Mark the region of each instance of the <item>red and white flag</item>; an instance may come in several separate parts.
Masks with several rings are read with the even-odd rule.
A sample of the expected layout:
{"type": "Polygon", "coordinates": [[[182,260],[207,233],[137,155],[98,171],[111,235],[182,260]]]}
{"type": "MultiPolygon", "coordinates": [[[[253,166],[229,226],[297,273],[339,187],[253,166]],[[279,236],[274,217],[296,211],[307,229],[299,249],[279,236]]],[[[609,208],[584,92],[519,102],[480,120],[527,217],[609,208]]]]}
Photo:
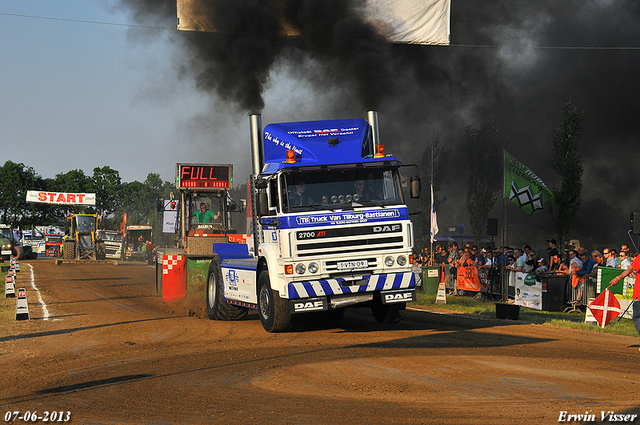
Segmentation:
{"type": "Polygon", "coordinates": [[[621,310],[619,302],[612,292],[607,288],[587,306],[597,321],[603,329],[610,321],[621,314],[621,310]]]}

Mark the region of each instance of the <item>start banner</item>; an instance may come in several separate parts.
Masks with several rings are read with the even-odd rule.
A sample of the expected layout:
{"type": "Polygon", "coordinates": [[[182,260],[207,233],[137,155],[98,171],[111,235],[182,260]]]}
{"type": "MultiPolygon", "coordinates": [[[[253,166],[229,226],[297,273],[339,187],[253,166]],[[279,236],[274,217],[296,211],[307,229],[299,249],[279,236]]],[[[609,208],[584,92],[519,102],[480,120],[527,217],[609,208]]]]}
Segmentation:
{"type": "Polygon", "coordinates": [[[65,193],[41,191],[27,191],[26,200],[27,202],[38,203],[43,203],[61,205],[82,205],[95,206],[95,193],[65,193]]]}

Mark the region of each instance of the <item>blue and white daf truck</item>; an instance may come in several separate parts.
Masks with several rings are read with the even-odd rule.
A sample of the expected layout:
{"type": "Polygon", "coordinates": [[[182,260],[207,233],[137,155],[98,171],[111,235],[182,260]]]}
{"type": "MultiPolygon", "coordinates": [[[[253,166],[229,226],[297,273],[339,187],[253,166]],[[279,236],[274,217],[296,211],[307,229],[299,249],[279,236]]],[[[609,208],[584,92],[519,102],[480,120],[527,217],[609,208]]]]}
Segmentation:
{"type": "Polygon", "coordinates": [[[251,197],[252,231],[245,243],[214,243],[206,284],[206,303],[208,317],[215,320],[237,320],[246,317],[248,309],[257,309],[263,328],[269,332],[279,332],[289,328],[292,315],[316,312],[335,318],[342,318],[345,306],[369,307],[378,323],[394,323],[400,321],[407,303],[415,300],[415,283],[411,268],[411,255],[414,242],[413,229],[405,199],[419,197],[419,177],[403,177],[417,174],[416,166],[404,166],[393,156],[384,154],[384,147],[378,142],[377,113],[370,110],[368,118],[269,124],[262,130],[261,115],[251,115],[252,162],[251,197]]]}

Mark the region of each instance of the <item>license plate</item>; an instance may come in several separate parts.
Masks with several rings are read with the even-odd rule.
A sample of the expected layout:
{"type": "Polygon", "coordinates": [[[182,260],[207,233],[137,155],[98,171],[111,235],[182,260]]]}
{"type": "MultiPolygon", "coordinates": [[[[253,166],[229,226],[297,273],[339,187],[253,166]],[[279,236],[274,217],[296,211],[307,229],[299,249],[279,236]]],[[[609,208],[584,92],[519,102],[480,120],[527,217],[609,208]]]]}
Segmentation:
{"type": "Polygon", "coordinates": [[[366,260],[357,260],[359,261],[354,261],[338,262],[337,265],[337,269],[340,270],[350,270],[367,268],[368,266],[368,261],[366,260]]]}
{"type": "Polygon", "coordinates": [[[2,250],[1,255],[11,255],[11,250],[2,250]]]}

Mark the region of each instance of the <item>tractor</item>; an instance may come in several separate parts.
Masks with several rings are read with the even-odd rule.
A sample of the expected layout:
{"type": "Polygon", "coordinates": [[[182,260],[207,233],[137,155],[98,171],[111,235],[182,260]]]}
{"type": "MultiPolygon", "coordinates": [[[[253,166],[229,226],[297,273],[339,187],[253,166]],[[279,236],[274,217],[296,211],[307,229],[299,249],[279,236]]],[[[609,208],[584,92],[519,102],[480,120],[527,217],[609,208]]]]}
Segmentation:
{"type": "Polygon", "coordinates": [[[68,260],[104,260],[106,256],[105,242],[96,238],[96,231],[101,218],[96,214],[72,214],[67,219],[69,223],[68,232],[64,239],[62,253],[63,259],[68,260]]]}

